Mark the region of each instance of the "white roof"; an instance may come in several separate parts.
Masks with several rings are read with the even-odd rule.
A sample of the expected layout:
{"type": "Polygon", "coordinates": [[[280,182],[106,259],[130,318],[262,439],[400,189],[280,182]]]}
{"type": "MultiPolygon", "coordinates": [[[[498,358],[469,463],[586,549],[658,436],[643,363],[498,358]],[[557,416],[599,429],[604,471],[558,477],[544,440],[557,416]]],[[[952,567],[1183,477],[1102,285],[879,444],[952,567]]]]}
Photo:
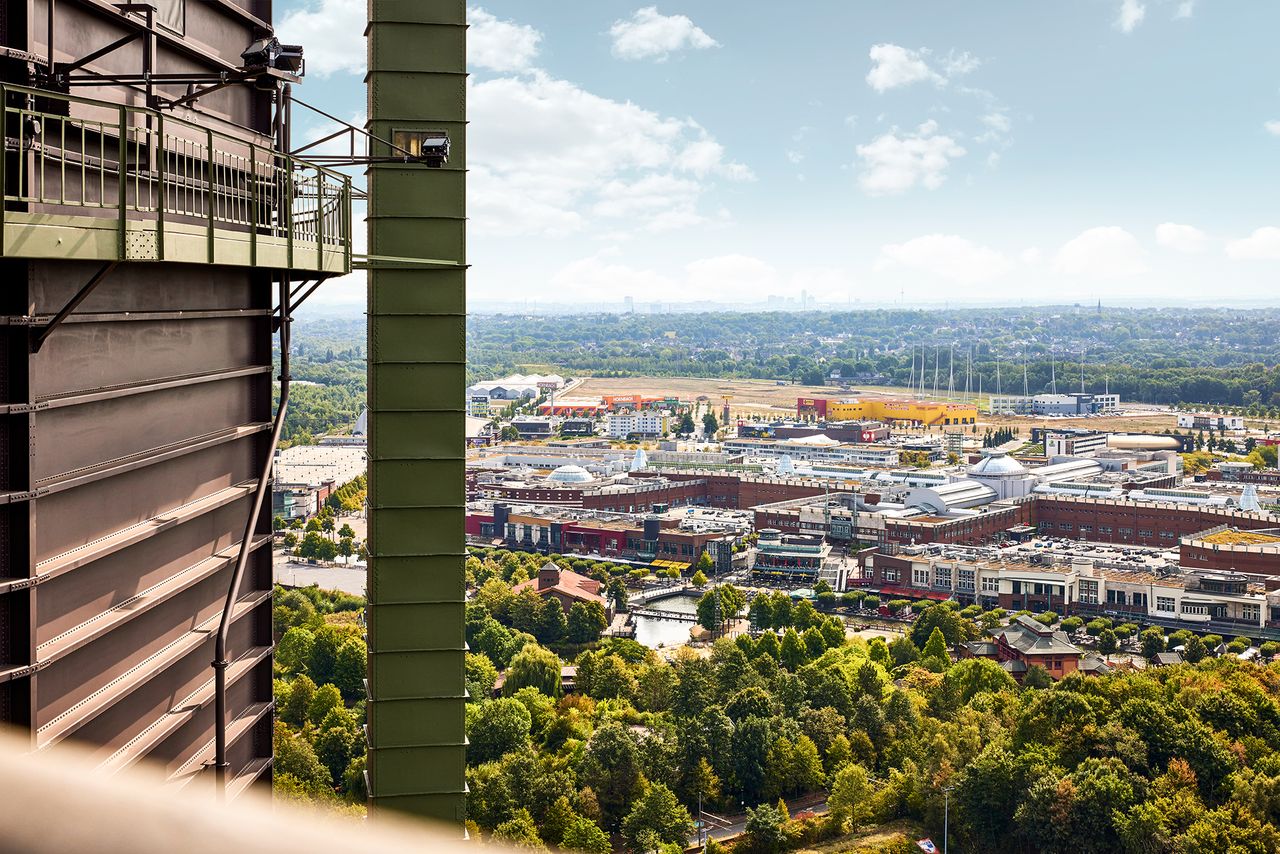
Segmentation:
{"type": "Polygon", "coordinates": [[[1010,457],[1003,451],[995,450],[968,469],[968,473],[972,476],[981,477],[1008,477],[1026,474],[1026,468],[1016,460],[1010,457]]]}
{"type": "Polygon", "coordinates": [[[548,480],[560,483],[584,483],[592,481],[594,479],[588,471],[580,466],[574,465],[564,465],[554,470],[548,476],[548,480]]]}
{"type": "Polygon", "coordinates": [[[367,466],[367,453],[364,447],[332,445],[301,445],[280,451],[276,457],[274,474],[276,482],[279,486],[301,485],[317,487],[326,482],[345,483],[364,473],[367,466]]]}

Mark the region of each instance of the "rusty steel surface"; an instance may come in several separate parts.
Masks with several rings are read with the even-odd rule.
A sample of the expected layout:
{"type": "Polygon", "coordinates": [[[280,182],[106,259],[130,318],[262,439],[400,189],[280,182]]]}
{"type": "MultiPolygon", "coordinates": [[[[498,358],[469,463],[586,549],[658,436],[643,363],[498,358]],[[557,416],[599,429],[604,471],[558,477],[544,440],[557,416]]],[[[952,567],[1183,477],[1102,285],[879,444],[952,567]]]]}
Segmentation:
{"type": "MultiPolygon", "coordinates": [[[[13,729],[18,746],[49,762],[70,753],[106,772],[123,773],[134,767],[212,803],[216,697],[211,663],[224,602],[241,559],[243,573],[226,616],[226,755],[229,792],[245,792],[269,777],[271,768],[272,668],[270,515],[253,500],[271,444],[274,281],[315,277],[234,262],[201,265],[132,260],[139,247],[124,246],[118,264],[73,255],[0,259],[5,288],[0,291],[0,723],[13,729]]],[[[165,31],[156,40],[155,71],[217,71],[236,66],[259,21],[271,19],[269,2],[188,2],[184,33],[165,31]]],[[[45,31],[46,0],[13,3],[26,25],[3,32],[7,48],[69,63],[137,29],[112,4],[98,0],[58,0],[52,40],[45,31]]],[[[202,128],[249,151],[275,148],[270,92],[234,86],[207,96],[168,123],[173,128],[202,128]]],[[[18,159],[49,155],[8,151],[1,166],[6,212],[30,216],[33,187],[17,185],[37,173],[18,170],[18,159]]],[[[144,117],[143,88],[104,85],[76,91],[144,117]]],[[[89,67],[107,74],[132,72],[138,54],[123,49],[97,59],[89,67]]],[[[120,113],[77,100],[78,122],[118,122],[120,113]]],[[[30,81],[15,62],[0,83],[13,86],[5,107],[23,109],[14,98],[30,81]]],[[[128,210],[130,224],[164,216],[177,198],[128,210]]],[[[20,216],[4,219],[2,240],[22,241],[26,225],[20,216]]],[[[225,220],[253,213],[228,196],[214,212],[225,220]]],[[[83,849],[111,850],[111,841],[100,837],[83,849]]],[[[5,844],[14,844],[14,823],[6,821],[5,844]]],[[[154,84],[167,97],[181,96],[180,89],[154,84]]],[[[178,186],[161,175],[151,187],[178,186]]],[[[38,192],[65,192],[52,183],[38,192]]]]}

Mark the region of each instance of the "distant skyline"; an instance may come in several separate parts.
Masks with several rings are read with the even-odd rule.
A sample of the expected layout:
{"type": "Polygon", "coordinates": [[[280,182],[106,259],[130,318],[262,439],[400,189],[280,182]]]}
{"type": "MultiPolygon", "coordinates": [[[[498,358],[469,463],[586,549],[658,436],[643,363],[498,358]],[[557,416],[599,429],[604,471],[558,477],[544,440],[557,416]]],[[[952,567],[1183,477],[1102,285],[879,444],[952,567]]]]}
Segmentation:
{"type": "MultiPolygon", "coordinates": [[[[1074,303],[1257,303],[1273,298],[1280,261],[1277,161],[1280,156],[1280,62],[1270,42],[1280,20],[1278,3],[1190,0],[1084,0],[1073,4],[972,2],[964,4],[810,2],[783,7],[762,2],[662,4],[496,0],[470,8],[469,57],[469,289],[471,306],[571,303],[609,305],[691,302],[749,306],[776,295],[836,306],[1074,303]]],[[[308,77],[297,96],[359,123],[364,114],[364,0],[286,0],[275,5],[279,35],[306,48],[308,77]]],[[[353,276],[320,289],[317,303],[362,303],[363,279],[353,276]]],[[[327,132],[323,119],[295,109],[295,146],[327,132]]]]}

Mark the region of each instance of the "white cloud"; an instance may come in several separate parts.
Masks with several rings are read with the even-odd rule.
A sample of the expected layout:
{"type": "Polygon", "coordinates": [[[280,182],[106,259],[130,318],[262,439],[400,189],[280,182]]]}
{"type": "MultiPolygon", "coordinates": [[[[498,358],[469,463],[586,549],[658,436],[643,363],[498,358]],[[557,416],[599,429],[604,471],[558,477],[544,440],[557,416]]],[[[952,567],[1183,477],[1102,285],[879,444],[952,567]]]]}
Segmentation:
{"type": "Polygon", "coordinates": [[[1122,0],[1115,23],[1116,28],[1127,34],[1132,32],[1144,19],[1146,11],[1144,3],[1139,0],[1122,0]]]}
{"type": "Polygon", "coordinates": [[[943,75],[949,79],[968,74],[981,65],[981,60],[967,52],[951,50],[942,61],[943,75]]]}
{"type": "Polygon", "coordinates": [[[1054,259],[1054,267],[1059,272],[1070,276],[1113,278],[1133,276],[1147,272],[1145,253],[1135,237],[1131,233],[1120,227],[1109,226],[1091,228],[1064,244],[1058,251],[1054,259]]]}
{"type": "Polygon", "coordinates": [[[367,20],[367,5],[365,0],[307,0],[306,4],[285,14],[278,24],[278,34],[282,41],[301,44],[305,47],[308,74],[322,78],[340,72],[363,74],[367,63],[366,45],[363,36],[367,20]]]}
{"type": "Polygon", "coordinates": [[[612,228],[661,230],[686,226],[705,219],[698,212],[699,197],[714,179],[741,180],[752,178],[749,168],[726,159],[724,149],[693,121],[662,116],[631,103],[604,98],[535,70],[528,75],[471,82],[469,95],[470,143],[469,204],[472,226],[483,233],[563,235],[585,229],[590,223],[612,228]]]}
{"type": "Polygon", "coordinates": [[[863,165],[858,179],[861,187],[868,195],[888,195],[901,193],[919,184],[929,189],[936,189],[944,182],[946,170],[952,160],[964,155],[966,151],[949,136],[938,134],[938,124],[930,119],[919,126],[915,132],[900,134],[896,128],[855,149],[863,165]]]}
{"type": "Polygon", "coordinates": [[[1203,251],[1206,247],[1208,238],[1204,232],[1194,226],[1167,222],[1157,226],[1155,234],[1157,244],[1184,253],[1197,253],[1203,251]]]}
{"type": "Polygon", "coordinates": [[[1014,263],[1002,253],[956,235],[930,234],[898,244],[889,244],[882,247],[875,267],[877,271],[899,266],[921,271],[962,284],[975,284],[992,280],[1008,272],[1014,263]]]}
{"type": "Polygon", "coordinates": [[[1280,120],[1269,120],[1264,123],[1265,130],[1271,134],[1276,136],[1280,136],[1280,120]]]}
{"type": "Polygon", "coordinates": [[[866,77],[866,82],[876,91],[882,93],[891,89],[922,82],[931,82],[939,86],[945,85],[950,79],[967,74],[979,66],[982,61],[967,52],[951,51],[939,61],[939,68],[932,67],[927,59],[932,53],[927,47],[915,50],[891,43],[879,43],[870,47],[869,56],[873,64],[866,77]]]}
{"type": "Polygon", "coordinates": [[[613,40],[612,51],[616,57],[626,60],[636,60],[650,58],[663,62],[671,53],[688,49],[706,49],[719,46],[716,41],[684,15],[661,15],[655,5],[638,9],[629,20],[616,20],[609,32],[613,40]]]}
{"type": "Polygon", "coordinates": [[[1227,256],[1234,260],[1280,260],[1280,228],[1269,226],[1256,229],[1249,237],[1228,242],[1225,249],[1227,256]]]}
{"type": "Polygon", "coordinates": [[[911,50],[895,44],[883,43],[872,46],[868,54],[874,65],[866,76],[867,83],[878,92],[882,93],[890,89],[926,81],[940,84],[945,82],[945,78],[933,70],[924,59],[921,51],[911,50]]]}
{"type": "Polygon", "coordinates": [[[998,134],[1005,134],[1009,132],[1011,128],[1011,121],[1006,113],[1000,112],[992,112],[981,117],[982,123],[992,131],[998,134]]]}
{"type": "MultiPolygon", "coordinates": [[[[304,45],[309,75],[323,78],[335,73],[364,74],[367,62],[366,44],[363,35],[367,22],[367,0],[303,0],[303,5],[286,13],[279,22],[278,30],[281,40],[304,45]]],[[[521,71],[529,69],[537,53],[542,34],[533,27],[497,18],[480,7],[470,7],[467,11],[468,30],[467,37],[468,61],[470,66],[501,72],[521,71]]]]}
{"type": "Polygon", "coordinates": [[[1184,0],[1180,2],[1174,14],[1174,19],[1186,19],[1192,17],[1194,9],[1195,0],[1184,0]]]}
{"type": "Polygon", "coordinates": [[[468,7],[467,12],[467,57],[469,65],[497,72],[514,72],[528,70],[537,56],[542,33],[533,27],[508,20],[501,20],[480,7],[468,7]]]}

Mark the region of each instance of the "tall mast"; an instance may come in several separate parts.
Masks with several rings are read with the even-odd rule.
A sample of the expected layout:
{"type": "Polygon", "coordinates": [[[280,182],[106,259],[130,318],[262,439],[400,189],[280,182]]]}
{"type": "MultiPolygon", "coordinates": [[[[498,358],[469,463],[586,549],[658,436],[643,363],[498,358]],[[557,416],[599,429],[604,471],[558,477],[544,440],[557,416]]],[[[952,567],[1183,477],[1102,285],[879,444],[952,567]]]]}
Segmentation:
{"type": "Polygon", "coordinates": [[[948,389],[947,400],[953,399],[955,387],[954,380],[954,342],[949,347],[949,362],[948,389]]]}
{"type": "Polygon", "coordinates": [[[933,391],[932,395],[935,399],[938,394],[938,375],[940,351],[939,345],[935,344],[935,359],[933,379],[933,391]]]}
{"type": "Polygon", "coordinates": [[[1024,345],[1023,358],[1024,375],[1023,378],[1023,396],[1025,397],[1029,396],[1027,364],[1027,356],[1025,347],[1024,345]]]}
{"type": "Polygon", "coordinates": [[[912,362],[911,367],[911,374],[908,389],[914,389],[916,377],[916,350],[913,343],[911,353],[912,362]]]}
{"type": "Polygon", "coordinates": [[[1001,396],[1000,371],[1000,362],[999,355],[997,352],[996,357],[996,395],[1001,396]]]}

